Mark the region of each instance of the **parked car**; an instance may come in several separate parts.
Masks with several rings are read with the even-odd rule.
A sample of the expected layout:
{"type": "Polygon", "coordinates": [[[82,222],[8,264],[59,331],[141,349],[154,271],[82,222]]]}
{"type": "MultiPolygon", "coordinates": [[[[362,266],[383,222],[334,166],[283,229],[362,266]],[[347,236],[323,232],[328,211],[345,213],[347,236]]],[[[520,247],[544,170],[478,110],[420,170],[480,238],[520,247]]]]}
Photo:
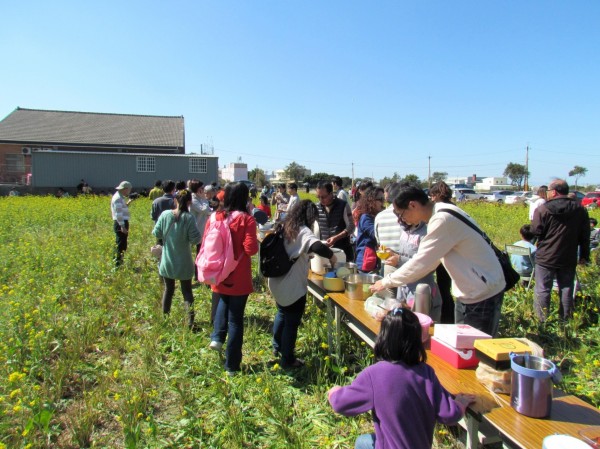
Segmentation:
{"type": "Polygon", "coordinates": [[[582,206],[587,207],[593,203],[597,204],[600,199],[600,191],[595,191],[597,192],[589,192],[585,195],[581,201],[582,206]]]}
{"type": "Polygon", "coordinates": [[[255,187],[255,185],[252,181],[246,180],[241,180],[237,182],[239,182],[247,185],[247,186],[250,190],[253,187],[255,187]]]}
{"type": "Polygon", "coordinates": [[[458,200],[472,200],[483,199],[484,195],[476,192],[472,189],[459,188],[453,190],[453,198],[457,199],[458,200]]]}
{"type": "Polygon", "coordinates": [[[506,190],[503,190],[499,191],[494,191],[489,194],[483,196],[485,197],[483,198],[490,202],[504,203],[505,200],[507,196],[514,195],[515,191],[506,190]]]}
{"type": "Polygon", "coordinates": [[[539,197],[530,191],[528,192],[519,191],[512,194],[513,195],[508,195],[504,200],[505,204],[520,204],[527,203],[534,200],[539,197]]]}
{"type": "Polygon", "coordinates": [[[581,205],[582,203],[582,201],[585,196],[587,195],[582,192],[578,191],[570,191],[570,194],[574,194],[576,199],[578,200],[581,205]]]}

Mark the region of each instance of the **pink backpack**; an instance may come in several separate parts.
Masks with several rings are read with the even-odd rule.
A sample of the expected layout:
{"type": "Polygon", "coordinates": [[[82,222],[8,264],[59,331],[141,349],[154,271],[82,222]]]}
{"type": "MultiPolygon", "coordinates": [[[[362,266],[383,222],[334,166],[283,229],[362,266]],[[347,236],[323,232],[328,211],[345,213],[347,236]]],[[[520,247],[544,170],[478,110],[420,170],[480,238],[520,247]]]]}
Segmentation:
{"type": "Polygon", "coordinates": [[[199,253],[196,259],[196,265],[199,281],[212,285],[217,285],[223,282],[233,271],[237,267],[238,262],[234,257],[233,245],[230,228],[231,221],[241,214],[239,211],[235,211],[229,214],[225,220],[220,221],[216,219],[216,213],[211,214],[209,225],[204,235],[203,242],[199,253]]]}

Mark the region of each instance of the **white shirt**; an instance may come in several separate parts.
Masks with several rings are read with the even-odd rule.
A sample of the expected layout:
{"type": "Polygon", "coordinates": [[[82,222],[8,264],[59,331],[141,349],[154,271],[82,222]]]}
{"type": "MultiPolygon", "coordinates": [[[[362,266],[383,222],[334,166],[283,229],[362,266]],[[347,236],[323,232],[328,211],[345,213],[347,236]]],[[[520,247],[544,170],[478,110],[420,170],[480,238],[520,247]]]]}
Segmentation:
{"type": "Polygon", "coordinates": [[[300,298],[307,293],[309,262],[308,252],[310,247],[319,240],[307,226],[301,226],[298,236],[294,242],[284,242],[285,247],[288,254],[291,258],[298,258],[292,266],[289,272],[282,276],[274,278],[268,278],[268,286],[277,303],[282,306],[288,306],[293,304],[300,298]]]}
{"type": "Polygon", "coordinates": [[[435,269],[441,260],[452,280],[452,292],[456,299],[466,304],[475,304],[491,297],[503,291],[505,286],[505,281],[501,266],[491,246],[484,240],[482,236],[457,218],[448,213],[437,211],[441,209],[452,209],[460,213],[475,224],[474,220],[457,206],[446,203],[436,203],[427,227],[428,231],[427,235],[422,239],[416,255],[408,261],[393,273],[383,278],[382,283],[385,288],[404,285],[416,281],[435,269]]]}

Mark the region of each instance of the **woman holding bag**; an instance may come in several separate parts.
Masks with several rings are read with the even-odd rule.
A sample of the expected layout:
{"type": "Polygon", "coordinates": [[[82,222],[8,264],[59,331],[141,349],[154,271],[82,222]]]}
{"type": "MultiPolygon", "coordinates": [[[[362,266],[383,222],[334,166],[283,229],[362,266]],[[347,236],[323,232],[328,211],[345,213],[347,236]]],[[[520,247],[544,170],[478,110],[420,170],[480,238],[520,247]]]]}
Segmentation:
{"type": "Polygon", "coordinates": [[[163,277],[165,287],[162,299],[163,313],[169,315],[175,288],[175,280],[179,280],[186,310],[188,317],[188,327],[192,330],[194,323],[194,312],[193,307],[194,299],[192,289],[192,279],[195,273],[195,267],[191,247],[197,245],[201,239],[194,216],[189,212],[192,201],[192,195],[188,190],[178,192],[175,203],[177,209],[165,211],[161,214],[153,230],[153,236],[163,241],[163,249],[159,267],[159,274],[163,277]]]}

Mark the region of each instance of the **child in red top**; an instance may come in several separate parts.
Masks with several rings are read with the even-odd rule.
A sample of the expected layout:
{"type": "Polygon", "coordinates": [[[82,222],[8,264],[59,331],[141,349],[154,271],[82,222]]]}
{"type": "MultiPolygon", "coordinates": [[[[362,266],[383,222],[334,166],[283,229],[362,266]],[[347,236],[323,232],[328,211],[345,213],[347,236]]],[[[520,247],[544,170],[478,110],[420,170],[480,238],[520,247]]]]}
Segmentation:
{"type": "Polygon", "coordinates": [[[257,208],[266,213],[268,218],[270,219],[272,215],[270,203],[269,205],[269,200],[266,195],[261,195],[260,198],[260,203],[257,207],[257,208]]]}

